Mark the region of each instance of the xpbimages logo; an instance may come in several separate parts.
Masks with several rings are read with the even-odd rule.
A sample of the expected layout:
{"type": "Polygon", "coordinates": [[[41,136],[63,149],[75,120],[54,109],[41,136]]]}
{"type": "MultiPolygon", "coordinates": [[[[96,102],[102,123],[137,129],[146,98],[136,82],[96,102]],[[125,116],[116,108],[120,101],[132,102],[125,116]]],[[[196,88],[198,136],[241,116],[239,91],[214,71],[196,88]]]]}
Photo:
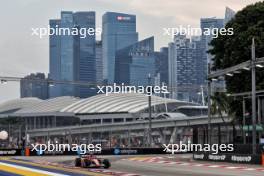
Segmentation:
{"type": "Polygon", "coordinates": [[[73,151],[78,153],[79,154],[84,154],[92,152],[100,152],[102,151],[101,144],[79,144],[81,145],[75,144],[60,144],[56,142],[54,143],[50,143],[52,142],[48,141],[47,144],[31,144],[32,148],[31,151],[36,151],[38,155],[42,155],[46,153],[44,152],[51,153],[62,153],[66,151],[73,151]]]}
{"type": "Polygon", "coordinates": [[[140,93],[145,94],[149,96],[150,96],[153,94],[168,94],[169,92],[167,86],[163,85],[164,86],[128,86],[123,83],[121,85],[117,85],[115,82],[113,85],[103,86],[97,86],[98,90],[97,93],[100,94],[106,94],[106,96],[111,93],[140,93]]]}
{"type": "Polygon", "coordinates": [[[88,36],[92,36],[97,35],[97,36],[101,35],[102,31],[102,29],[100,28],[84,28],[74,27],[70,28],[66,27],[59,27],[57,24],[54,28],[49,25],[46,27],[31,28],[32,32],[31,35],[34,36],[39,36],[37,37],[42,38],[45,36],[50,36],[54,35],[61,36],[80,36],[80,38],[85,38],[88,36]]]}
{"type": "Polygon", "coordinates": [[[194,152],[192,151],[199,152],[212,152],[212,154],[218,154],[220,150],[220,152],[230,152],[234,151],[234,147],[233,144],[196,144],[192,144],[189,140],[187,144],[186,144],[181,141],[180,142],[179,144],[163,144],[164,150],[162,150],[172,154],[184,152],[194,152]]]}
{"type": "Polygon", "coordinates": [[[234,35],[234,29],[232,28],[215,28],[217,27],[203,28],[203,29],[195,27],[191,27],[190,25],[184,26],[181,25],[176,27],[170,28],[163,28],[163,35],[167,35],[172,37],[173,38],[178,35],[195,36],[199,36],[203,35],[208,36],[212,36],[212,38],[216,38],[220,35],[227,35],[229,36],[234,35]]]}

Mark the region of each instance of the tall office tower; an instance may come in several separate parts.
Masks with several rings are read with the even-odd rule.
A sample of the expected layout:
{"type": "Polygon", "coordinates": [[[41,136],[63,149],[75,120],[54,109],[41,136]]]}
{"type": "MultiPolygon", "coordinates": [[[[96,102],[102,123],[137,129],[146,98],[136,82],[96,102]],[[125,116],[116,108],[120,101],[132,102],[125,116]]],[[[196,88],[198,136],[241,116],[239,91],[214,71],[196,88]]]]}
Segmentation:
{"type": "Polygon", "coordinates": [[[140,86],[144,86],[148,85],[148,77],[149,73],[151,77],[151,82],[152,86],[154,83],[155,69],[155,65],[154,42],[154,37],[150,37],[148,38],[143,40],[129,46],[125,48],[121,49],[116,52],[116,56],[115,77],[115,83],[119,84],[124,83],[130,85],[140,86]]]}
{"type": "Polygon", "coordinates": [[[115,65],[116,55],[116,51],[126,47],[137,42],[138,40],[138,34],[136,31],[136,16],[127,14],[111,12],[108,12],[103,15],[102,23],[103,33],[102,31],[102,36],[103,64],[103,78],[107,80],[108,83],[112,84],[114,81],[115,65]]]}
{"type": "Polygon", "coordinates": [[[195,60],[196,68],[196,77],[197,81],[196,84],[199,88],[199,86],[206,87],[207,85],[207,64],[206,60],[204,60],[203,56],[203,52],[202,45],[201,36],[192,36],[191,39],[193,44],[194,42],[196,49],[196,56],[195,60]]]}
{"type": "Polygon", "coordinates": [[[154,37],[150,37],[150,38],[145,39],[135,44],[130,51],[130,55],[132,56],[131,63],[129,69],[129,75],[130,85],[145,86],[149,85],[149,84],[153,85],[154,83],[155,69],[155,65],[154,44],[154,37]],[[148,80],[148,79],[149,75],[151,77],[150,84],[148,80]]]}
{"type": "MultiPolygon", "coordinates": [[[[48,74],[49,79],[54,80],[61,80],[61,52],[60,46],[61,44],[59,35],[53,35],[49,37],[49,76],[48,74]]],[[[56,97],[61,96],[61,86],[60,84],[56,84],[49,87],[49,96],[52,97],[56,97]]],[[[55,28],[60,26],[60,21],[62,20],[56,19],[48,21],[51,28],[55,28]]]]}
{"type": "MultiPolygon", "coordinates": [[[[202,30],[202,34],[201,38],[203,53],[204,60],[208,62],[206,63],[211,63],[212,56],[206,52],[210,49],[210,43],[212,40],[214,36],[212,34],[210,35],[205,35],[204,32],[207,28],[211,29],[216,28],[223,28],[224,26],[224,21],[223,19],[211,18],[202,18],[200,21],[200,25],[202,30]]],[[[205,64],[205,70],[207,70],[207,64],[205,64]]]]}
{"type": "Polygon", "coordinates": [[[236,13],[235,11],[228,7],[226,7],[225,14],[224,25],[226,25],[233,17],[234,19],[234,17],[236,13]]]}
{"type": "Polygon", "coordinates": [[[103,66],[102,51],[102,41],[96,41],[96,82],[99,83],[103,83],[103,66]]]}
{"type": "MultiPolygon", "coordinates": [[[[61,58],[60,66],[61,68],[60,73],[60,77],[62,81],[75,81],[75,74],[74,76],[75,71],[74,46],[74,38],[76,38],[72,35],[60,35],[60,60],[61,58]]],[[[65,11],[61,12],[61,19],[60,28],[66,28],[71,29],[74,27],[73,14],[72,12],[68,11],[65,11]]],[[[62,88],[60,90],[61,96],[75,96],[75,93],[74,86],[70,84],[64,84],[59,86],[62,88]]]]}
{"type": "MultiPolygon", "coordinates": [[[[204,81],[206,81],[206,78],[208,74],[208,65],[209,63],[211,68],[213,65],[212,59],[213,57],[212,55],[208,53],[208,49],[209,51],[211,48],[210,43],[212,40],[214,36],[212,34],[210,35],[204,35],[204,31],[208,28],[212,29],[215,28],[223,28],[224,26],[224,21],[223,19],[211,18],[202,18],[200,21],[200,25],[203,32],[201,38],[201,46],[204,70],[204,81]]],[[[224,90],[225,84],[223,81],[216,82],[215,81],[213,86],[212,84],[213,89],[224,90]]]]}
{"type": "Polygon", "coordinates": [[[30,75],[26,76],[20,80],[20,94],[21,98],[28,97],[36,97],[42,99],[47,99],[48,97],[48,83],[45,77],[45,74],[43,73],[37,73],[35,74],[31,73],[30,75]]]}
{"type": "MultiPolygon", "coordinates": [[[[75,80],[87,83],[90,83],[95,84],[96,82],[96,38],[95,34],[93,35],[88,35],[84,36],[79,36],[75,37],[74,42],[74,59],[76,63],[76,69],[74,74],[75,76],[75,80]]],[[[77,12],[73,14],[74,20],[74,25],[80,29],[95,29],[95,12],[77,12]]],[[[96,94],[96,90],[94,89],[92,85],[90,86],[77,86],[78,90],[77,88],[75,95],[79,97],[84,98],[92,96],[96,94]]]]}
{"type": "MultiPolygon", "coordinates": [[[[96,82],[95,61],[95,35],[82,35],[80,32],[79,35],[72,35],[73,28],[81,30],[82,28],[87,30],[91,28],[95,29],[95,12],[78,12],[74,13],[69,11],[61,11],[61,20],[50,20],[50,27],[56,29],[60,31],[64,31],[64,34],[56,35],[50,35],[50,69],[49,78],[53,80],[64,81],[78,81],[90,83],[90,82],[94,83],[96,82]]],[[[92,89],[88,86],[75,85],[67,84],[55,84],[50,88],[50,97],[65,96],[70,96],[87,97],[95,94],[95,90],[92,89]]]]}
{"type": "Polygon", "coordinates": [[[168,85],[168,47],[162,47],[159,52],[155,52],[156,64],[156,75],[157,81],[155,82],[159,85],[163,85],[162,84],[168,85]]]}
{"type": "Polygon", "coordinates": [[[197,92],[201,89],[197,86],[198,80],[202,73],[200,73],[201,69],[198,69],[199,65],[198,63],[201,61],[200,54],[201,51],[199,47],[200,41],[198,40],[192,40],[183,35],[178,35],[174,37],[174,42],[169,43],[169,55],[168,59],[169,77],[168,81],[169,83],[169,90],[171,94],[171,98],[188,101],[197,101],[197,92]]]}

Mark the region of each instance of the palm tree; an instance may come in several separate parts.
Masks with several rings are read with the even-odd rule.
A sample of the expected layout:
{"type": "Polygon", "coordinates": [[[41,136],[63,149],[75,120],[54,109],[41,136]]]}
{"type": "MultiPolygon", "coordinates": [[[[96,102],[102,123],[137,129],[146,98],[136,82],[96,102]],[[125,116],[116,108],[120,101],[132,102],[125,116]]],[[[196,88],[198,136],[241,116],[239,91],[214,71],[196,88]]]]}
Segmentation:
{"type": "MultiPolygon", "coordinates": [[[[227,134],[229,134],[228,123],[227,125],[226,121],[225,121],[223,116],[227,114],[229,118],[230,117],[233,118],[234,114],[231,110],[229,103],[228,97],[225,93],[221,92],[214,92],[216,93],[212,96],[211,97],[211,103],[212,101],[211,107],[211,111],[212,115],[216,115],[220,117],[222,120],[226,129],[227,134]]],[[[229,141],[228,135],[227,135],[227,141],[229,141]]]]}

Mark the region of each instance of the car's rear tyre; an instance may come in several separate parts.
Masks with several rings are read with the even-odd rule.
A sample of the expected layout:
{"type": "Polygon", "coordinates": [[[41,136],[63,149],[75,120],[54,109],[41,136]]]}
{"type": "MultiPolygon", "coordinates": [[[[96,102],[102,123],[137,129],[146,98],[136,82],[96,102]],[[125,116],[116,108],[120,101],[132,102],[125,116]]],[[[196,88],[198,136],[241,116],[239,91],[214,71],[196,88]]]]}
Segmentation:
{"type": "Polygon", "coordinates": [[[76,158],[75,161],[75,167],[80,167],[81,165],[81,158],[76,158]]]}
{"type": "Polygon", "coordinates": [[[91,161],[90,161],[86,159],[84,159],[81,163],[83,168],[86,168],[90,166],[91,165],[91,161]]]}
{"type": "Polygon", "coordinates": [[[103,162],[103,166],[106,170],[107,169],[111,167],[111,164],[108,159],[104,159],[103,162]]]}

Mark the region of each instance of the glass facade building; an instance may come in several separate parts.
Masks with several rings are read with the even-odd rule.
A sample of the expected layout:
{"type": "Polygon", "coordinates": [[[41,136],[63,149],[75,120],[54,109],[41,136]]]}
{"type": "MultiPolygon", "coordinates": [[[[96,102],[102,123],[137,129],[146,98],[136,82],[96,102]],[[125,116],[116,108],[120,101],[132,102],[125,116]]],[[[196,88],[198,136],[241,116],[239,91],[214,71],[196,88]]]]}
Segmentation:
{"type": "MultiPolygon", "coordinates": [[[[96,36],[94,35],[86,35],[86,37],[77,36],[74,40],[74,49],[75,47],[74,53],[75,57],[74,59],[76,63],[75,71],[74,76],[75,74],[75,80],[83,82],[92,83],[96,83],[96,36]]],[[[95,29],[95,12],[77,12],[73,14],[74,19],[74,23],[75,27],[88,29],[91,28],[95,29]]],[[[92,96],[96,94],[95,90],[88,86],[78,86],[75,94],[78,97],[84,98],[92,96]]]]}
{"type": "MultiPolygon", "coordinates": [[[[56,80],[61,80],[61,51],[60,46],[61,44],[59,35],[53,35],[49,37],[49,75],[49,79],[56,80]]],[[[61,95],[61,89],[59,84],[55,84],[57,85],[51,86],[49,88],[49,96],[52,97],[57,97],[61,95]]],[[[54,19],[49,21],[49,24],[51,28],[55,28],[60,26],[60,24],[61,20],[57,19],[54,19]]]]}
{"type": "Polygon", "coordinates": [[[202,60],[200,47],[199,46],[201,41],[197,38],[188,38],[184,35],[176,35],[173,42],[169,44],[169,57],[168,63],[169,73],[169,77],[168,81],[169,85],[169,91],[171,94],[171,98],[188,101],[197,101],[197,93],[200,89],[199,84],[200,86],[200,79],[203,74],[203,69],[200,68],[202,60]]]}
{"type": "Polygon", "coordinates": [[[20,94],[21,98],[28,97],[36,97],[40,99],[48,99],[48,83],[47,81],[44,73],[39,73],[33,74],[33,73],[27,76],[26,76],[20,80],[20,94]]]}
{"type": "MultiPolygon", "coordinates": [[[[95,42],[95,35],[86,35],[86,37],[83,37],[79,35],[50,35],[50,67],[49,78],[53,80],[72,81],[78,81],[90,83],[96,83],[96,75],[95,42]]],[[[74,13],[70,11],[61,11],[61,19],[54,20],[50,20],[50,28],[63,28],[67,29],[72,30],[72,28],[76,28],[80,29],[83,28],[87,29],[91,28],[95,29],[95,12],[78,12],[74,13]]],[[[91,96],[95,94],[95,90],[90,88],[89,86],[84,86],[65,84],[54,84],[50,89],[50,97],[65,96],[74,96],[83,98],[91,96]]]]}
{"type": "Polygon", "coordinates": [[[224,25],[226,25],[233,17],[234,19],[234,17],[236,13],[235,11],[228,7],[226,7],[225,14],[224,25]]]}
{"type": "Polygon", "coordinates": [[[168,85],[168,47],[162,47],[159,52],[155,52],[156,68],[156,74],[158,81],[157,81],[158,83],[156,84],[161,85],[164,83],[166,85],[168,85]]]}
{"type": "Polygon", "coordinates": [[[148,85],[148,75],[150,74],[152,78],[151,80],[152,85],[154,82],[155,68],[155,64],[154,41],[154,37],[150,37],[150,38],[145,39],[127,47],[117,51],[116,54],[115,78],[115,82],[119,84],[124,83],[130,85],[140,86],[144,86],[148,85]]]}
{"type": "MultiPolygon", "coordinates": [[[[208,73],[208,65],[209,63],[212,68],[213,63],[212,60],[213,56],[209,53],[207,51],[211,49],[210,42],[212,41],[213,37],[213,35],[202,35],[201,38],[201,43],[202,57],[204,62],[203,65],[204,73],[206,77],[208,73]]],[[[202,18],[200,22],[201,28],[203,32],[205,29],[206,28],[223,28],[224,26],[224,19],[210,18],[202,18]]],[[[224,91],[225,87],[225,82],[221,80],[222,81],[214,81],[212,85],[211,84],[212,90],[219,91],[224,91]]]]}
{"type": "Polygon", "coordinates": [[[103,83],[103,66],[102,51],[102,41],[96,41],[96,82],[99,83],[103,83]]]}
{"type": "MultiPolygon", "coordinates": [[[[74,36],[70,35],[60,35],[60,52],[61,64],[61,68],[60,77],[62,81],[74,81],[74,74],[75,68],[74,70],[75,65],[74,61],[74,36]]],[[[62,12],[61,13],[61,22],[60,27],[63,28],[68,28],[70,29],[74,27],[73,17],[73,13],[69,11],[64,11],[62,12]]],[[[75,92],[74,87],[73,85],[61,85],[61,91],[60,89],[61,96],[75,96],[75,92]]]]}
{"type": "Polygon", "coordinates": [[[154,55],[137,55],[132,57],[132,62],[130,65],[130,71],[129,76],[130,74],[130,85],[141,86],[147,86],[149,85],[148,80],[149,73],[151,77],[151,81],[150,84],[152,85],[154,84],[154,80],[153,78],[155,74],[155,59],[154,55]]]}
{"type": "MultiPolygon", "coordinates": [[[[223,28],[224,26],[224,21],[223,19],[211,18],[202,18],[200,21],[200,26],[202,30],[201,43],[202,41],[203,58],[208,62],[206,63],[210,63],[212,58],[212,56],[206,52],[210,49],[210,45],[209,45],[213,38],[213,35],[204,35],[205,28],[211,28],[209,29],[216,28],[223,28]]],[[[206,67],[207,69],[207,64],[204,64],[206,67]]],[[[207,70],[206,68],[205,70],[207,70]]]]}
{"type": "Polygon", "coordinates": [[[102,34],[102,38],[103,66],[104,66],[103,73],[103,78],[110,84],[114,82],[115,76],[115,74],[116,51],[131,45],[132,44],[136,43],[138,40],[138,34],[136,31],[136,16],[127,14],[111,12],[108,12],[103,15],[102,23],[102,27],[103,31],[102,34]]]}

